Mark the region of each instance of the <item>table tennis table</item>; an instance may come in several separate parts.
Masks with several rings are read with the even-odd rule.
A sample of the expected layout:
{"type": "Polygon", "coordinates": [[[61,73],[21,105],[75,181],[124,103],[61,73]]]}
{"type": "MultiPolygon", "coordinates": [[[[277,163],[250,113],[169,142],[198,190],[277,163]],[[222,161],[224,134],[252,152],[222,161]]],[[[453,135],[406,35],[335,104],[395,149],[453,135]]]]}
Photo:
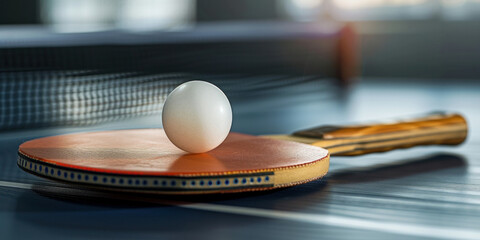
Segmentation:
{"type": "Polygon", "coordinates": [[[470,126],[467,142],[455,147],[433,146],[353,157],[334,157],[327,178],[294,187],[266,192],[182,197],[103,192],[58,183],[30,175],[16,167],[18,145],[25,141],[40,137],[67,133],[116,129],[161,127],[159,114],[149,115],[92,125],[35,128],[4,131],[0,134],[0,239],[247,239],[406,239],[480,239],[480,151],[478,147],[480,142],[479,124],[480,120],[480,83],[472,81],[459,83],[450,81],[373,79],[365,78],[350,89],[340,88],[328,81],[307,81],[293,85],[231,95],[232,107],[234,111],[233,131],[254,134],[268,134],[283,133],[324,124],[340,124],[370,121],[413,115],[434,110],[449,110],[464,114],[470,126]]]}

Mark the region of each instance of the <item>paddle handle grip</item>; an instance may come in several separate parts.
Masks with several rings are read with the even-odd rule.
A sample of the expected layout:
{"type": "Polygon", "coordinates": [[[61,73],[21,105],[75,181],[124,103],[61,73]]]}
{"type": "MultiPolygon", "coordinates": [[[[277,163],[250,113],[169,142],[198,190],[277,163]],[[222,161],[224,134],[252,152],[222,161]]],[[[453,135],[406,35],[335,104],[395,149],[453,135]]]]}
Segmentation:
{"type": "Polygon", "coordinates": [[[434,112],[421,117],[387,123],[351,126],[327,126],[305,130],[294,133],[294,135],[322,139],[312,145],[320,146],[328,149],[331,155],[359,155],[376,152],[383,152],[395,149],[406,148],[423,145],[454,145],[462,143],[466,139],[467,133],[467,124],[465,119],[459,114],[452,113],[434,112]]]}

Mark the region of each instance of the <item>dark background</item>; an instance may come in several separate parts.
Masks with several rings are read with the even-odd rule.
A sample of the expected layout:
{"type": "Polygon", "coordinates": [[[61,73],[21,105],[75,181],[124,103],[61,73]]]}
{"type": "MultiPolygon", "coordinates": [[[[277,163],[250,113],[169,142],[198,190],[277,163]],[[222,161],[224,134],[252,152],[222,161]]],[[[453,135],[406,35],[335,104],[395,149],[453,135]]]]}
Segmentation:
{"type": "MultiPolygon", "coordinates": [[[[334,5],[336,1],[324,1],[320,8],[327,11],[317,10],[317,14],[305,20],[286,13],[290,5],[283,3],[289,1],[271,0],[256,1],[252,0],[237,1],[233,0],[199,0],[192,2],[194,16],[189,20],[197,24],[202,23],[242,21],[288,21],[319,22],[326,21],[353,22],[359,35],[361,63],[361,75],[366,77],[423,78],[437,79],[442,78],[460,80],[477,79],[480,75],[480,67],[478,63],[480,58],[480,48],[478,44],[480,40],[479,3],[475,1],[466,1],[461,9],[455,12],[452,5],[437,3],[441,1],[420,1],[412,6],[408,4],[389,5],[388,0],[379,6],[367,8],[359,13],[354,12],[328,11],[329,5],[334,5]],[[423,8],[428,9],[422,14],[405,14],[423,8]]],[[[24,25],[39,24],[51,24],[42,15],[42,7],[49,1],[31,0],[21,0],[17,1],[1,1],[0,6],[0,25],[20,24],[24,25]]],[[[301,9],[298,11],[311,12],[312,10],[301,9]]],[[[118,5],[123,3],[119,0],[118,5]]]]}

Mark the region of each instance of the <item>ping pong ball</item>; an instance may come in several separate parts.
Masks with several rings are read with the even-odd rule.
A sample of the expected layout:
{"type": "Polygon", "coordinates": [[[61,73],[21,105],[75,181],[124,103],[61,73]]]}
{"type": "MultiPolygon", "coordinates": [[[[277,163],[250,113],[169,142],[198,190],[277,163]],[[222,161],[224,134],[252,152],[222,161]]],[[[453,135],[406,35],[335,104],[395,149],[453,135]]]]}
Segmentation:
{"type": "Polygon", "coordinates": [[[191,81],[182,84],[173,90],[168,96],[164,104],[162,115],[163,127],[168,138],[174,145],[183,150],[192,153],[201,153],[209,151],[220,145],[226,138],[230,130],[232,122],[232,112],[230,104],[227,97],[219,88],[212,84],[204,81],[191,81]]]}

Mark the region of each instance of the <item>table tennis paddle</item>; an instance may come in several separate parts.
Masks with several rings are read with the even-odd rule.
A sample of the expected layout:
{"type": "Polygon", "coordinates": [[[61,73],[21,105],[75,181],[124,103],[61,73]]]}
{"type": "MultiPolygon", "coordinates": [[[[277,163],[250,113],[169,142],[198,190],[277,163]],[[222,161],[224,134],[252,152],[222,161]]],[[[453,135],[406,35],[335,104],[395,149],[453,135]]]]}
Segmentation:
{"type": "Polygon", "coordinates": [[[330,155],[358,155],[423,145],[454,145],[462,143],[467,135],[467,125],[465,119],[457,114],[434,113],[423,117],[388,123],[352,126],[326,126],[297,132],[291,135],[254,136],[237,133],[230,133],[226,140],[217,148],[209,152],[200,154],[189,154],[175,147],[168,139],[162,129],[144,129],[122,130],[80,133],[46,137],[25,142],[19,146],[17,163],[20,168],[30,173],[43,177],[68,183],[108,190],[168,194],[189,194],[224,193],[266,190],[297,185],[323,177],[328,171],[330,155]]]}

